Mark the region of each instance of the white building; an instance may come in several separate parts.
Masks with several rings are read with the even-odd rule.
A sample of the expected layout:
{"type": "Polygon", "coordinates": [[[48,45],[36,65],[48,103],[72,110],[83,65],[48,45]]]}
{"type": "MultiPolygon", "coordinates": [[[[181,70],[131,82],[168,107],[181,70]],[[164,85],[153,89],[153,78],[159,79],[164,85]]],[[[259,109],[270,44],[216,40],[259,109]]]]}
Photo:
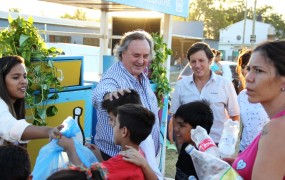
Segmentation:
{"type": "Polygon", "coordinates": [[[243,20],[239,22],[233,24],[225,28],[220,30],[219,48],[224,54],[225,59],[223,60],[236,61],[236,57],[237,57],[239,52],[243,47],[252,48],[258,44],[264,41],[269,40],[273,40],[275,37],[275,28],[270,24],[265,23],[257,21],[255,21],[255,43],[254,41],[254,37],[251,38],[253,26],[253,20],[247,19],[246,22],[243,20]],[[244,43],[243,45],[243,38],[244,24],[245,24],[244,43]]]}

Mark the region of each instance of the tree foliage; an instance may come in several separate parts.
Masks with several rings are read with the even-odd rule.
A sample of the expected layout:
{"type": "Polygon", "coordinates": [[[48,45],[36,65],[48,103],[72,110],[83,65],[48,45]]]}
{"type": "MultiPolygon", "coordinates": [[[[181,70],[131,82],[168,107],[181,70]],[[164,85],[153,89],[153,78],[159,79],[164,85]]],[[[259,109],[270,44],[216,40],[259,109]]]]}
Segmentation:
{"type": "MultiPolygon", "coordinates": [[[[263,22],[271,24],[275,29],[276,31],[276,37],[279,39],[284,39],[285,37],[285,19],[281,14],[273,13],[273,7],[269,6],[264,6],[256,10],[256,14],[262,15],[262,20],[263,22]]],[[[249,18],[252,19],[253,15],[253,11],[251,10],[249,13],[249,18]]]]}
{"type": "Polygon", "coordinates": [[[9,11],[10,12],[20,13],[21,10],[18,8],[10,8],[9,11]]]}
{"type": "Polygon", "coordinates": [[[4,56],[13,55],[17,55],[21,56],[25,59],[25,63],[27,71],[28,87],[26,94],[25,100],[26,104],[30,109],[33,119],[33,124],[38,125],[46,125],[46,118],[50,116],[54,116],[58,110],[55,105],[48,105],[48,103],[52,102],[58,98],[58,92],[63,89],[60,87],[60,83],[57,78],[56,69],[52,61],[49,57],[58,55],[58,49],[54,48],[47,48],[44,41],[40,35],[34,24],[33,18],[31,16],[26,20],[20,16],[16,19],[8,18],[9,26],[5,29],[0,32],[0,57],[4,56]],[[53,88],[54,94],[50,97],[50,89],[53,88]]]}
{"type": "Polygon", "coordinates": [[[156,95],[159,107],[162,108],[163,106],[163,98],[168,95],[171,90],[171,88],[168,80],[166,76],[167,72],[165,67],[164,64],[167,59],[169,55],[172,55],[172,50],[167,48],[167,44],[163,41],[163,36],[155,33],[152,36],[154,40],[154,46],[155,56],[150,65],[151,76],[150,78],[152,82],[157,84],[156,95]]]}
{"type": "Polygon", "coordinates": [[[73,19],[78,20],[82,20],[86,21],[87,19],[86,12],[82,11],[84,10],[78,9],[73,13],[75,14],[71,15],[67,13],[60,17],[62,18],[73,19]]]}
{"type": "MultiPolygon", "coordinates": [[[[186,21],[204,21],[204,37],[211,39],[219,39],[219,30],[223,29],[232,24],[240,21],[244,19],[245,9],[245,4],[244,0],[192,0],[190,6],[189,14],[188,18],[180,18],[176,17],[177,20],[186,21]]],[[[285,26],[284,17],[281,15],[273,12],[273,8],[270,6],[264,6],[257,9],[255,14],[261,14],[263,18],[263,22],[268,23],[275,27],[276,31],[276,35],[278,39],[285,38],[285,26]]],[[[251,8],[247,8],[246,18],[252,19],[253,15],[253,11],[251,8]]]]}

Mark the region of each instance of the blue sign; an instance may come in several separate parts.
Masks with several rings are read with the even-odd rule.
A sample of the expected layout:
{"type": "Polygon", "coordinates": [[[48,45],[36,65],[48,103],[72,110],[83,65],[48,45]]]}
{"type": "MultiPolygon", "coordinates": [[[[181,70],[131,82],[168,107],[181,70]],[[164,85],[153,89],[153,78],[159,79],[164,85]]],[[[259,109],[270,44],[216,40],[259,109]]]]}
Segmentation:
{"type": "Polygon", "coordinates": [[[156,11],[167,14],[184,17],[188,17],[189,7],[189,0],[104,0],[107,1],[117,3],[140,8],[149,10],[156,11]]]}

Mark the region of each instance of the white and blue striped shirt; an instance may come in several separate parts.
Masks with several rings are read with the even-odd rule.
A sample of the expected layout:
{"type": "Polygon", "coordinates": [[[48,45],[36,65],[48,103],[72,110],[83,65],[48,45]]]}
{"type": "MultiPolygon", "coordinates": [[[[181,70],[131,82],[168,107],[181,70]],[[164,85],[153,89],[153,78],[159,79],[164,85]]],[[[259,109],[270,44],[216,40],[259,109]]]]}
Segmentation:
{"type": "Polygon", "coordinates": [[[140,76],[140,82],[126,70],[121,62],[121,60],[113,65],[104,73],[102,78],[93,91],[93,97],[92,102],[97,111],[97,115],[96,134],[94,138],[95,144],[99,147],[101,151],[111,156],[118,154],[122,147],[114,144],[113,135],[113,131],[112,127],[108,123],[109,119],[108,115],[106,111],[102,109],[101,104],[103,100],[104,95],[110,92],[115,91],[119,89],[124,89],[128,88],[133,89],[137,91],[140,97],[142,103],[144,107],[145,107],[154,113],[156,118],[151,134],[154,141],[154,146],[157,155],[160,146],[159,139],[159,134],[160,130],[159,125],[158,110],[158,106],[156,97],[154,93],[151,88],[149,80],[143,72],[140,76]]]}

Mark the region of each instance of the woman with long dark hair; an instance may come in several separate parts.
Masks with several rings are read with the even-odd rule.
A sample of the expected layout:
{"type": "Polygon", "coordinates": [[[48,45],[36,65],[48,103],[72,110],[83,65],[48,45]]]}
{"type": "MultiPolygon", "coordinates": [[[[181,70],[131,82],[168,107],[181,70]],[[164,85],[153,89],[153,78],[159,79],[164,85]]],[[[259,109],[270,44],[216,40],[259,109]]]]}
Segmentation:
{"type": "Polygon", "coordinates": [[[46,138],[54,138],[61,135],[59,131],[63,126],[61,125],[55,128],[35,126],[28,123],[25,119],[25,104],[24,100],[26,91],[28,85],[27,74],[23,58],[19,56],[8,56],[0,58],[0,144],[11,143],[15,144],[22,143],[26,143],[28,140],[46,138]]]}

